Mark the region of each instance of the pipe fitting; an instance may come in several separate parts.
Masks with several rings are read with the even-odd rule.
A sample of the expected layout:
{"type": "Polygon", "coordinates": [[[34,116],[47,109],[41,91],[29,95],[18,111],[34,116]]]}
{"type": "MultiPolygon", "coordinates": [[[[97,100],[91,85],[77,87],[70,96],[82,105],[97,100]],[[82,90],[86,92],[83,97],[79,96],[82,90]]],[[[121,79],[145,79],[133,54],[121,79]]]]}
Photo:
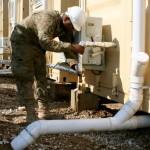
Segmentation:
{"type": "Polygon", "coordinates": [[[11,143],[12,148],[15,150],[20,150],[24,149],[28,146],[33,143],[35,139],[37,139],[40,135],[40,121],[35,121],[37,122],[34,122],[31,124],[27,126],[27,128],[22,131],[21,132],[18,136],[14,139],[13,140],[11,143]]]}

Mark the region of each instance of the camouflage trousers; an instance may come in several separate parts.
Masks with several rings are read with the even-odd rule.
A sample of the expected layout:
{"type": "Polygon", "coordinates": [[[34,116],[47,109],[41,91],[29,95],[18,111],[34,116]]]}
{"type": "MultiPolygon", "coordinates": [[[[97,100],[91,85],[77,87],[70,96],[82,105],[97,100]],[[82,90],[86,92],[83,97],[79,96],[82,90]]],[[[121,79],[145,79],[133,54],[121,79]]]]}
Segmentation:
{"type": "Polygon", "coordinates": [[[46,62],[45,53],[37,46],[36,46],[21,42],[17,43],[18,42],[11,42],[12,52],[12,60],[11,65],[12,71],[15,77],[17,89],[18,94],[19,102],[21,106],[25,106],[27,102],[28,103],[35,103],[35,100],[40,101],[43,103],[47,104],[48,103],[47,96],[47,89],[46,70],[46,62]]]}

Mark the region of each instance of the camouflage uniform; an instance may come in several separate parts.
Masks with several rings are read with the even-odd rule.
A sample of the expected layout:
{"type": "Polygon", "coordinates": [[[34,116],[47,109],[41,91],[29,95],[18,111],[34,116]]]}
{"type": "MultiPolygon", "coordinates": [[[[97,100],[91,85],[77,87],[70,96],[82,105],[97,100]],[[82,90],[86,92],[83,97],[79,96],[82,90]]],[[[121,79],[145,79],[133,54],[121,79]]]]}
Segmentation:
{"type": "Polygon", "coordinates": [[[61,52],[65,52],[66,58],[70,66],[77,63],[76,58],[76,54],[70,50],[71,48],[71,44],[72,40],[71,40],[70,36],[65,33],[61,25],[60,26],[61,18],[59,11],[40,11],[34,13],[26,18],[19,24],[16,25],[11,35],[12,56],[12,71],[15,76],[20,104],[24,106],[27,103],[34,105],[34,93],[37,100],[45,104],[47,103],[47,87],[46,72],[46,68],[45,51],[61,52]],[[59,42],[52,40],[56,37],[59,37],[60,41],[59,42]],[[33,83],[35,83],[36,87],[33,91],[33,83]]]}

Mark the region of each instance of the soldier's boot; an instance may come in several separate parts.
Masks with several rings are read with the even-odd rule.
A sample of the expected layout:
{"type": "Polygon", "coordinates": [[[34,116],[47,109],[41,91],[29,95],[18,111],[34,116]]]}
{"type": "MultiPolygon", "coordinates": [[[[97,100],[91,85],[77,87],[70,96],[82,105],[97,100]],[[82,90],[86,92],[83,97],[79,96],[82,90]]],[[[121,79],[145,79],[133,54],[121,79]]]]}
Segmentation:
{"type": "Polygon", "coordinates": [[[26,120],[27,123],[31,123],[38,120],[38,116],[37,118],[36,113],[34,105],[26,104],[25,106],[27,114],[26,119],[26,120]]]}
{"type": "Polygon", "coordinates": [[[50,112],[47,106],[44,106],[46,105],[41,102],[38,102],[38,109],[39,107],[38,114],[38,118],[41,119],[53,120],[56,119],[63,119],[64,117],[64,115],[60,114],[52,113],[50,112]]]}

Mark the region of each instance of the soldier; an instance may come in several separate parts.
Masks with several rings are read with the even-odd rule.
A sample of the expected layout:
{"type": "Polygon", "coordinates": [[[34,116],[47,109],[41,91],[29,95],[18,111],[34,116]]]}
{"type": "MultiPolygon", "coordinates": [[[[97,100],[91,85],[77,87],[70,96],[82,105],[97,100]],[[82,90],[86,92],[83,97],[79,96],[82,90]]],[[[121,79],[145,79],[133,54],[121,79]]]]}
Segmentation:
{"type": "Polygon", "coordinates": [[[49,119],[51,115],[50,114],[48,106],[47,93],[46,65],[45,53],[46,51],[61,52],[65,52],[66,59],[71,68],[76,69],[77,60],[74,57],[76,53],[84,54],[84,47],[77,44],[72,44],[72,40],[70,35],[72,35],[73,31],[80,31],[82,25],[85,23],[86,19],[85,12],[81,8],[77,6],[72,7],[68,8],[67,12],[61,14],[57,11],[42,11],[36,12],[26,18],[19,24],[15,26],[10,38],[11,42],[12,52],[12,62],[11,66],[13,74],[14,74],[17,87],[17,89],[20,106],[25,106],[27,113],[26,122],[30,123],[38,119],[49,119]],[[36,116],[35,105],[35,99],[38,105],[38,117],[36,116]],[[55,41],[54,38],[57,37],[61,40],[59,41],[55,41]],[[32,88],[34,84],[35,88],[32,88]]]}

